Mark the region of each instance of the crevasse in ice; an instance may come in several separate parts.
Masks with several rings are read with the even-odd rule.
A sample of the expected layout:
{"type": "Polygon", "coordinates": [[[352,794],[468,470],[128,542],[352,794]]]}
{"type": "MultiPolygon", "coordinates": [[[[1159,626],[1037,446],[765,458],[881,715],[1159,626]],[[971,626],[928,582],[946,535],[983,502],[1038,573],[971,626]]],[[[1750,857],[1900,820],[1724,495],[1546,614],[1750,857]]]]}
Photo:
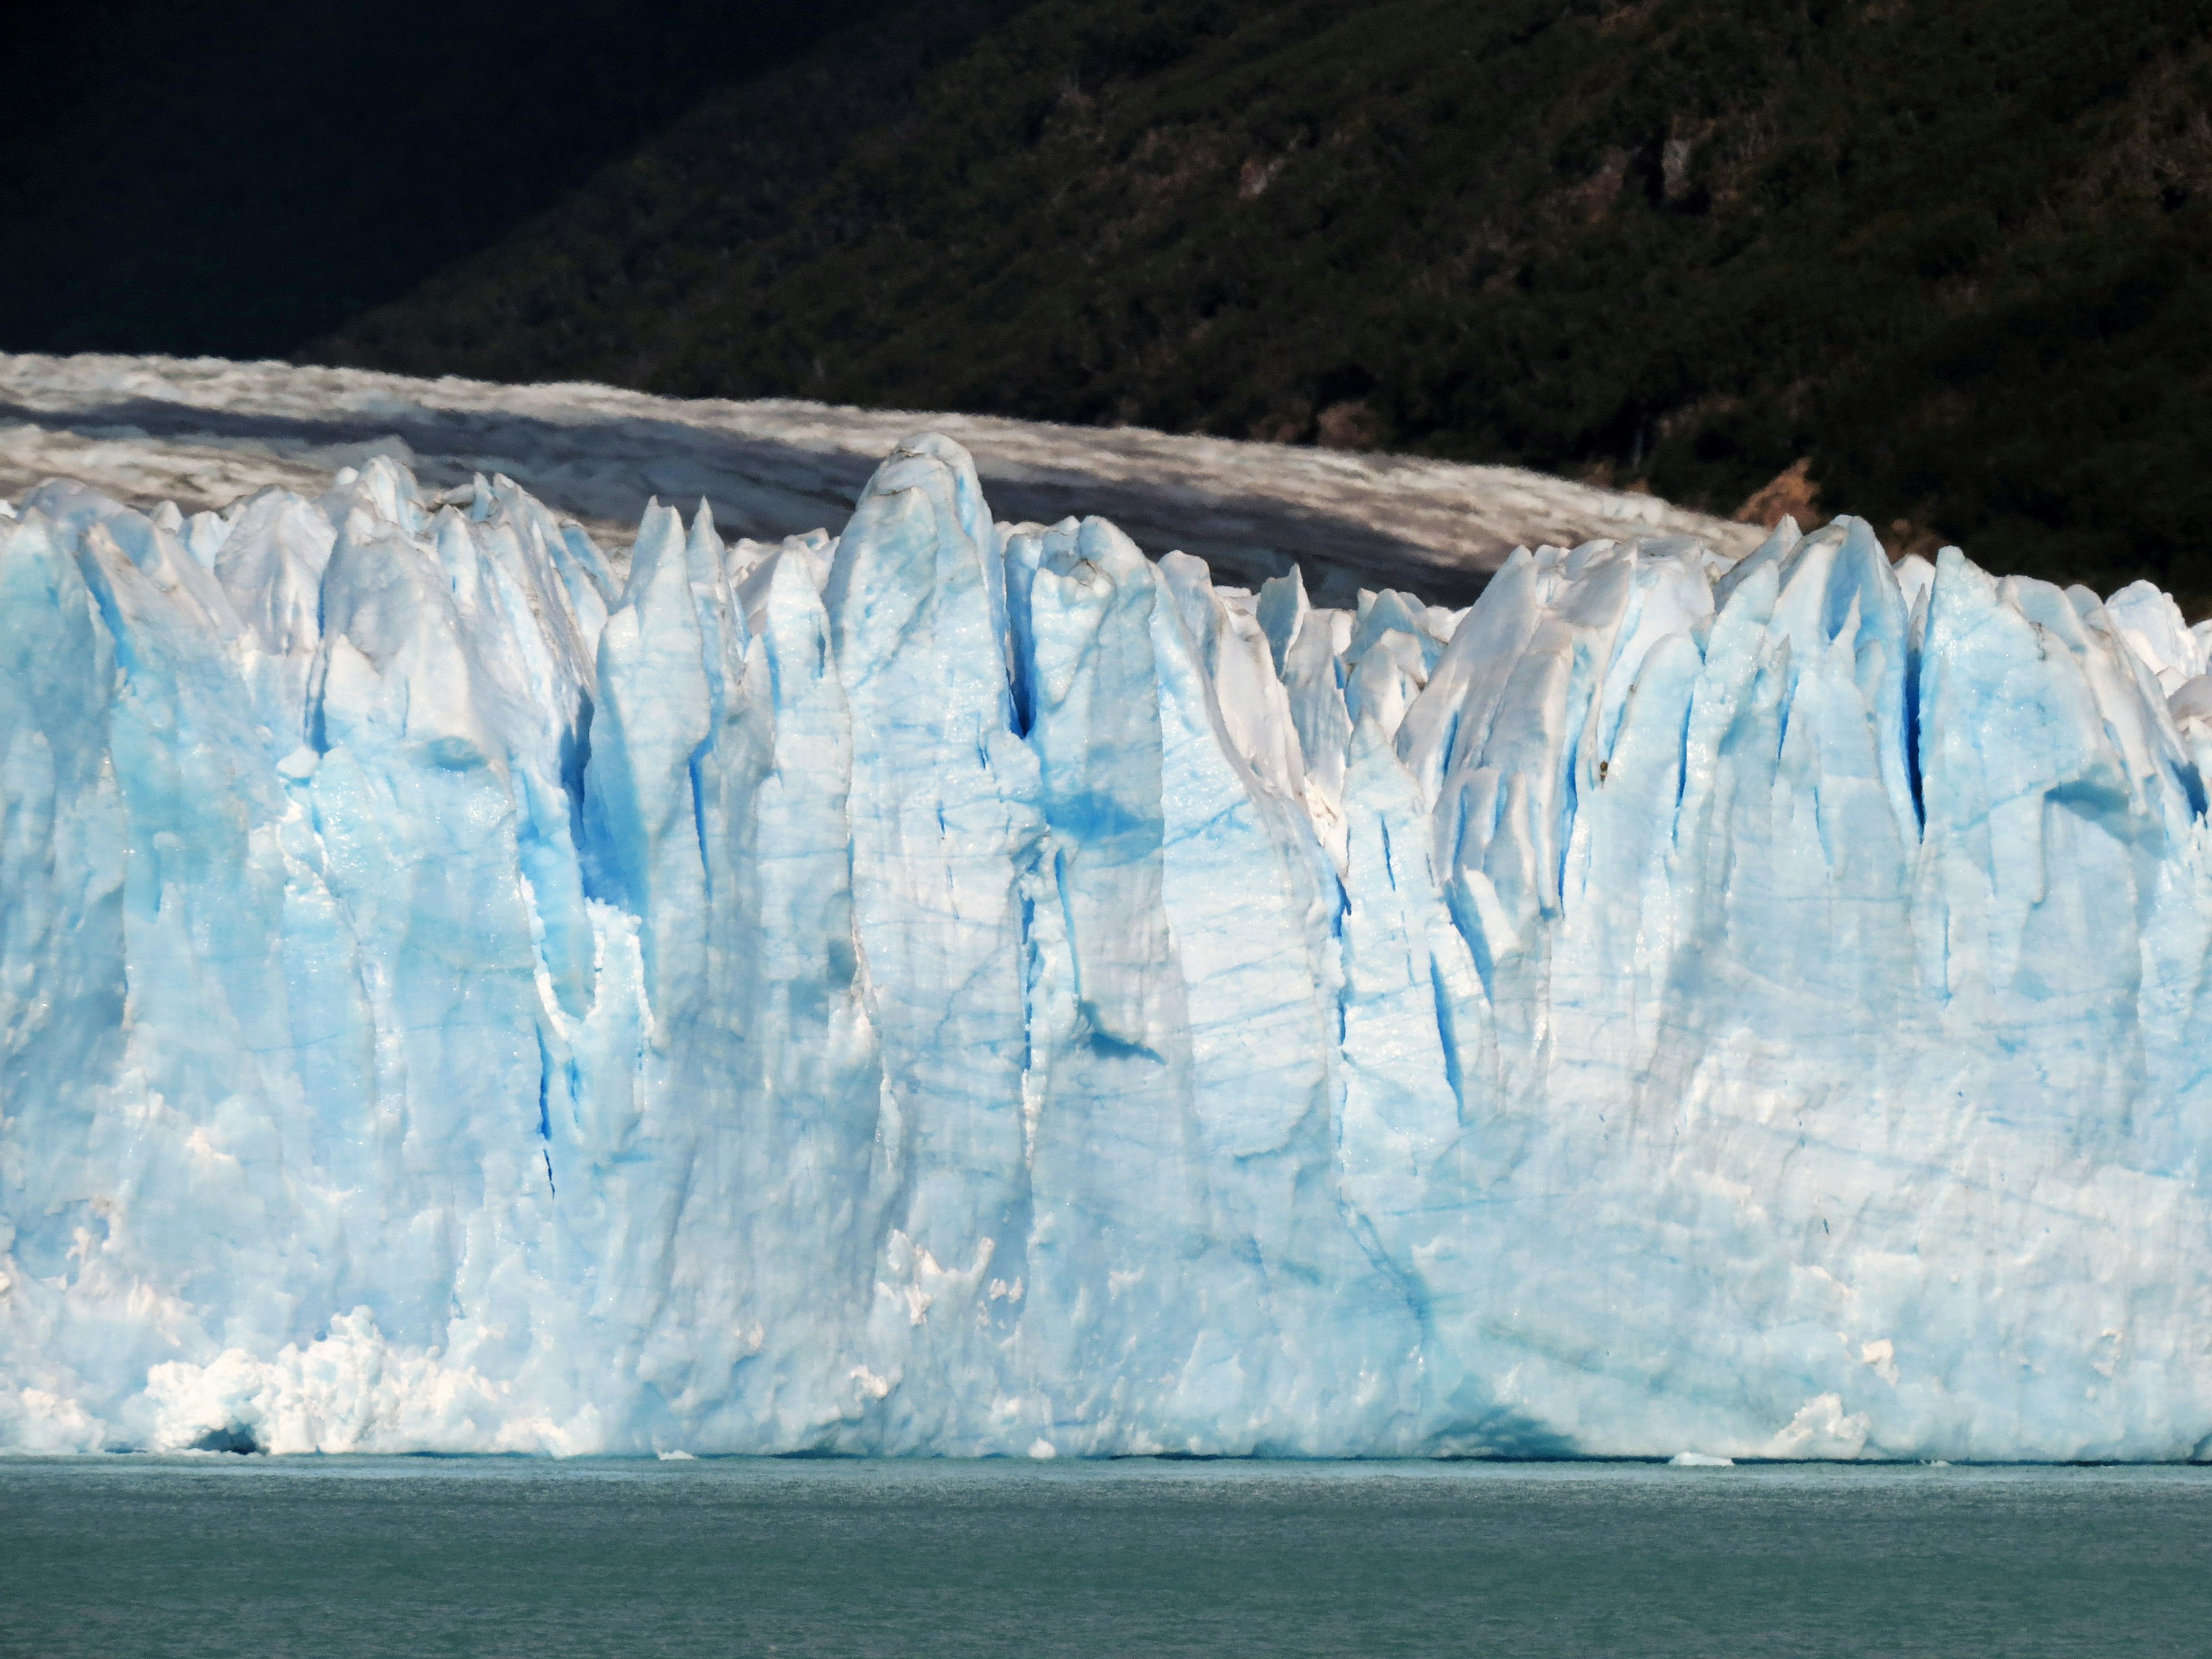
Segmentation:
{"type": "Polygon", "coordinates": [[[622,580],[589,540],[502,479],[441,507],[381,461],[313,501],[267,490],[223,515],[141,514],[65,483],[27,496],[0,541],[0,1436],[9,1447],[1087,1454],[1142,1451],[2172,1458],[2212,1453],[2212,1033],[2207,642],[2154,588],[2095,595],[1985,574],[1955,552],[1892,566],[1863,523],[1782,532],[1735,565],[1680,540],[1517,553],[1464,616],[1383,592],[1351,612],[1312,608],[1294,578],[1241,594],[1178,554],[1152,563],[1108,522],[994,526],[964,453],[924,435],[885,462],[842,533],[756,546],[653,507],[622,580]]]}

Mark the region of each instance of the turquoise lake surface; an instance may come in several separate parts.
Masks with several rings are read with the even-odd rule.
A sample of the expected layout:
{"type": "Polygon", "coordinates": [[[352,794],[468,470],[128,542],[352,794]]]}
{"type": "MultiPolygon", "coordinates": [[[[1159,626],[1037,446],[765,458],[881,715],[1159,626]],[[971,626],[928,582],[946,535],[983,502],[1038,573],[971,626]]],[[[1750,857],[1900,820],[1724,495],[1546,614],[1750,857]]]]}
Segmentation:
{"type": "Polygon", "coordinates": [[[0,1461],[0,1653],[13,1658],[349,1659],[353,1656],[629,1656],[1457,1655],[1508,1656],[2212,1656],[2212,1469],[1444,1463],[669,1462],[198,1457],[0,1461]]]}

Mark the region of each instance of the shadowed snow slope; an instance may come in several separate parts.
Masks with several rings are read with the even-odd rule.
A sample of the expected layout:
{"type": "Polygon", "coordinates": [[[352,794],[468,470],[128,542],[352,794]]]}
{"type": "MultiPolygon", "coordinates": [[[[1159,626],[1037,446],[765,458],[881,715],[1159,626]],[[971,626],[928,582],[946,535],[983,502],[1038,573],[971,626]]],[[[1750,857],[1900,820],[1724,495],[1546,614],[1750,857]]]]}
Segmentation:
{"type": "Polygon", "coordinates": [[[1686,538],[1516,552],[1464,614],[1386,591],[1321,609],[1291,576],[1247,594],[1183,554],[1151,562],[1108,521],[996,525],[965,451],[928,434],[896,446],[840,534],[725,544],[710,517],[647,510],[627,572],[503,477],[434,508],[396,463],[374,459],[312,499],[270,489],[222,514],[139,514],[67,483],[31,490],[0,544],[0,1443],[22,1449],[257,1445],[272,1450],[1482,1453],[2175,1459],[2212,1449],[2212,1258],[2203,1152],[2212,1130],[2206,648],[2162,596],[1993,580],[1954,552],[1892,568],[1863,523],[1780,532],[1741,563],[1686,538]]]}
{"type": "Polygon", "coordinates": [[[50,476],[71,477],[125,501],[212,508],[270,483],[313,494],[329,471],[382,453],[410,465],[426,486],[465,486],[472,472],[503,472],[608,542],[627,533],[647,498],[709,501],[726,532],[770,539],[842,520],[883,453],[918,425],[944,432],[973,449],[995,505],[1015,516],[1054,520],[1071,511],[1105,513],[1150,552],[1179,549],[1208,559],[1222,578],[1251,586],[1298,563],[1316,597],[1349,605],[1358,586],[1410,588],[1432,601],[1464,605],[1516,544],[1576,544],[1590,537],[1692,533],[1732,552],[1747,551],[1760,534],[1654,500],[1512,469],[976,416],[903,415],[790,401],[686,401],[586,385],[514,386],[264,362],[0,355],[0,492],[11,495],[50,476]]]}

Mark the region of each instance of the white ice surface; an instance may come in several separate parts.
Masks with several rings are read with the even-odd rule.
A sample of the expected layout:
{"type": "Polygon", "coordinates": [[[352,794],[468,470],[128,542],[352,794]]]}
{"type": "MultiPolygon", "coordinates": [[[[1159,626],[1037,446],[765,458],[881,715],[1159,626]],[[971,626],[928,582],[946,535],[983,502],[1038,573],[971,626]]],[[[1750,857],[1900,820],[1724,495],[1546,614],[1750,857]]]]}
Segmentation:
{"type": "Polygon", "coordinates": [[[1149,561],[1109,522],[998,525],[961,447],[918,436],[883,463],[840,536],[726,544],[708,516],[648,510],[623,580],[586,536],[501,478],[438,508],[388,459],[310,496],[269,491],[219,517],[130,511],[75,483],[30,490],[0,538],[0,1443],[27,1449],[253,1443],[271,1450],[1521,1453],[2176,1459],[2212,1452],[2211,1012],[2210,680],[2170,601],[1990,579],[1955,552],[1893,568],[1855,520],[1733,562],[1690,538],[1518,551],[1464,616],[1382,591],[1330,610],[1289,580],[1224,595],[1194,557],[1149,561]]]}
{"type": "Polygon", "coordinates": [[[504,473],[611,545],[628,536],[647,498],[710,502],[725,533],[771,539],[841,521],[881,457],[908,433],[926,426],[974,450],[994,505],[1005,516],[1053,521],[1071,512],[1106,514],[1150,551],[1179,548],[1209,560],[1223,580],[1251,586],[1298,563],[1318,596],[1347,605],[1358,587],[1402,586],[1459,605],[1517,544],[1574,544],[1590,537],[1692,533],[1736,555],[1757,544],[1760,532],[1685,511],[1661,501],[1509,468],[978,416],[857,410],[793,400],[682,400],[581,384],[520,386],[267,362],[0,354],[0,494],[11,499],[46,477],[71,477],[133,505],[211,508],[271,483],[313,495],[331,471],[383,453],[411,466],[428,489],[467,485],[472,472],[504,473]]]}

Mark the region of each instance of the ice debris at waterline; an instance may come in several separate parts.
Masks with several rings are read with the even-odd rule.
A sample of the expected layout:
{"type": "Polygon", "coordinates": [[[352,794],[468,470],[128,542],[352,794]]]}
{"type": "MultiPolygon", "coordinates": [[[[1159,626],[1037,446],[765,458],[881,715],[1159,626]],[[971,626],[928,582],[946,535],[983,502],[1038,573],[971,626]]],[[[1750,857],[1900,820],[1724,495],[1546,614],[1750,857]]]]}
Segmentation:
{"type": "Polygon", "coordinates": [[[1955,552],[1892,566],[1855,520],[1729,562],[1682,540],[1517,553],[1464,616],[1379,593],[1354,613],[1310,608],[1294,579],[1242,594],[1180,555],[1152,563],[1107,522],[994,526],[964,452],[920,436],[884,464],[842,536],[725,546],[709,521],[648,510],[624,581],[583,534],[502,480],[434,512],[404,471],[378,461],[315,501],[266,490],[222,516],[142,515],[65,483],[29,495],[0,549],[0,1442],[16,1447],[1091,1454],[1145,1450],[2174,1459],[2212,1451],[2212,1042],[2206,636],[2144,585],[2114,598],[1986,575],[1955,552]]]}

